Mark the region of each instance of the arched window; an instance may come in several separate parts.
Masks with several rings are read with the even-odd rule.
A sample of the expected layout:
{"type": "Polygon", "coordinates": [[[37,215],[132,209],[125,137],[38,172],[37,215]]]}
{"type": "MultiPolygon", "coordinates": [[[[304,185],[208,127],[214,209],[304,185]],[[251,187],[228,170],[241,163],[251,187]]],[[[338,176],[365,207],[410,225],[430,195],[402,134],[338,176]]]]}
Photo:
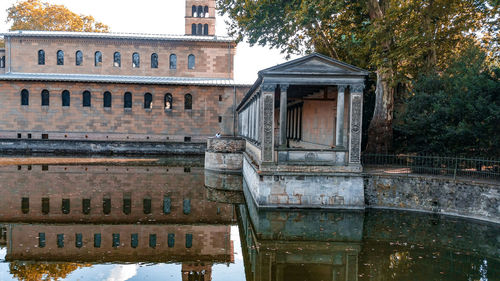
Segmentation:
{"type": "Polygon", "coordinates": [[[188,69],[194,69],[195,67],[195,56],[192,54],[191,53],[188,57],[188,69]]]}
{"type": "Polygon", "coordinates": [[[96,51],[95,54],[95,66],[98,67],[102,66],[102,53],[100,51],[96,51]]]}
{"type": "Polygon", "coordinates": [[[209,17],[209,10],[208,6],[205,6],[204,9],[204,17],[209,17]]]}
{"type": "Polygon", "coordinates": [[[120,52],[115,52],[114,55],[114,59],[113,66],[116,67],[121,67],[121,56],[120,52]]]}
{"type": "Polygon", "coordinates": [[[68,90],[64,90],[62,93],[62,97],[61,95],[62,101],[62,105],[63,107],[67,107],[70,106],[70,92],[68,90]]]}
{"type": "Polygon", "coordinates": [[[151,56],[151,68],[158,68],[158,55],[155,53],[154,52],[151,56]]]}
{"type": "Polygon", "coordinates": [[[204,17],[203,12],[203,8],[202,6],[198,6],[197,9],[198,17],[204,17]]]}
{"type": "Polygon", "coordinates": [[[42,90],[41,95],[41,105],[44,106],[49,106],[49,91],[47,90],[42,90]]]}
{"type": "Polygon", "coordinates": [[[192,7],[192,17],[197,17],[197,8],[194,4],[192,7]]]}
{"type": "Polygon", "coordinates": [[[191,110],[192,108],[192,96],[191,94],[187,94],[186,93],[184,102],[185,110],[191,110]]]}
{"type": "Polygon", "coordinates": [[[165,94],[164,99],[164,109],[169,110],[173,109],[172,108],[173,102],[172,95],[170,93],[166,93],[168,94],[165,94]]]}
{"type": "Polygon", "coordinates": [[[109,91],[105,91],[107,92],[104,92],[103,97],[103,107],[106,108],[110,108],[112,104],[112,96],[110,92],[109,91]]]}
{"type": "Polygon", "coordinates": [[[135,68],[139,68],[140,66],[140,57],[138,53],[133,53],[132,58],[132,66],[135,68]]]}
{"type": "Polygon", "coordinates": [[[57,53],[57,65],[64,65],[64,52],[62,50],[58,50],[57,53]]]}
{"type": "Polygon", "coordinates": [[[130,92],[126,92],[124,95],[124,108],[132,108],[132,94],[130,92]]]}
{"type": "Polygon", "coordinates": [[[206,35],[208,35],[209,30],[208,29],[208,24],[204,24],[203,34],[206,35]]]}
{"type": "Polygon", "coordinates": [[[78,66],[82,65],[83,59],[83,55],[82,51],[78,50],[75,55],[75,64],[78,66]]]}
{"type": "Polygon", "coordinates": [[[193,23],[192,26],[192,35],[196,35],[196,27],[197,25],[193,23]]]}
{"type": "Polygon", "coordinates": [[[197,35],[202,35],[203,30],[203,26],[200,22],[200,24],[198,24],[197,29],[197,35]]]}
{"type": "Polygon", "coordinates": [[[171,54],[170,56],[169,67],[171,69],[176,69],[177,62],[177,58],[175,54],[171,54]]]}
{"type": "Polygon", "coordinates": [[[91,105],[91,93],[88,91],[84,91],[82,94],[83,101],[82,105],[84,106],[82,107],[90,107],[91,105]]]}
{"type": "Polygon", "coordinates": [[[21,92],[21,105],[25,105],[25,106],[29,105],[29,91],[25,89],[24,88],[21,92]]]}
{"type": "Polygon", "coordinates": [[[39,50],[38,53],[38,64],[41,65],[45,65],[45,51],[43,50],[39,50]]]}
{"type": "Polygon", "coordinates": [[[145,93],[144,96],[144,108],[147,109],[151,109],[152,107],[152,95],[149,93],[145,93]]]}

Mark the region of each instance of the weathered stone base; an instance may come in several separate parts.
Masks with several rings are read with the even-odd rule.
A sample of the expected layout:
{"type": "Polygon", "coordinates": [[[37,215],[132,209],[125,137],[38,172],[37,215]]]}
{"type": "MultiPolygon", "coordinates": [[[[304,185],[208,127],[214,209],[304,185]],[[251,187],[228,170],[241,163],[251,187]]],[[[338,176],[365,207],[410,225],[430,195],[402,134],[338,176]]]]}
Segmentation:
{"type": "Polygon", "coordinates": [[[207,141],[207,149],[205,153],[205,169],[214,171],[225,172],[240,172],[242,168],[243,155],[242,154],[245,148],[245,142],[242,138],[236,137],[224,137],[220,138],[209,138],[207,141]]]}
{"type": "Polygon", "coordinates": [[[185,142],[134,142],[112,141],[89,141],[67,140],[34,140],[36,139],[27,140],[23,139],[19,140],[8,140],[4,139],[0,141],[0,153],[5,154],[31,154],[40,153],[63,154],[93,154],[118,155],[199,155],[204,153],[206,147],[205,143],[185,142]]]}
{"type": "Polygon", "coordinates": [[[364,202],[363,178],[360,174],[352,173],[330,173],[292,172],[274,173],[274,175],[262,175],[256,166],[252,164],[248,157],[244,156],[243,161],[244,189],[247,188],[250,192],[255,203],[259,207],[277,207],[318,208],[359,209],[364,209],[364,202]]]}

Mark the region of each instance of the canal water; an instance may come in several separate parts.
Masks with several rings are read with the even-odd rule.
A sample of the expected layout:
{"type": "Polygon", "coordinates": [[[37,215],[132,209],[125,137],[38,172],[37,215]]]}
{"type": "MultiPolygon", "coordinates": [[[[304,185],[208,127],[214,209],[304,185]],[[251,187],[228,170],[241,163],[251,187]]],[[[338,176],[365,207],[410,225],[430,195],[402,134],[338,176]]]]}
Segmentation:
{"type": "Polygon", "coordinates": [[[191,281],[226,280],[230,281],[375,280],[500,280],[500,226],[477,221],[422,213],[383,210],[339,211],[257,210],[245,190],[240,175],[221,175],[204,171],[202,158],[183,159],[154,159],[143,161],[118,161],[114,163],[84,164],[80,162],[64,161],[59,164],[31,165],[27,160],[18,165],[0,166],[0,280],[181,280],[191,281]]]}

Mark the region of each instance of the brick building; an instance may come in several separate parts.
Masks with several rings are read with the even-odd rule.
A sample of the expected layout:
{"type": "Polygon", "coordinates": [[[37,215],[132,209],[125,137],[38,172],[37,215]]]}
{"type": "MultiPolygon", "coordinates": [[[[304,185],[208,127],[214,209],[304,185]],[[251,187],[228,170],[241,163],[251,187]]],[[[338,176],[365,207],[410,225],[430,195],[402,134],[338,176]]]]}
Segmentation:
{"type": "Polygon", "coordinates": [[[204,142],[206,138],[220,132],[226,135],[232,135],[235,129],[234,108],[248,87],[235,84],[233,77],[233,67],[236,44],[231,38],[215,36],[215,0],[186,0],[185,35],[132,34],[30,31],[15,31],[4,33],[5,48],[0,50],[0,139],[31,139],[148,142],[204,142]]]}

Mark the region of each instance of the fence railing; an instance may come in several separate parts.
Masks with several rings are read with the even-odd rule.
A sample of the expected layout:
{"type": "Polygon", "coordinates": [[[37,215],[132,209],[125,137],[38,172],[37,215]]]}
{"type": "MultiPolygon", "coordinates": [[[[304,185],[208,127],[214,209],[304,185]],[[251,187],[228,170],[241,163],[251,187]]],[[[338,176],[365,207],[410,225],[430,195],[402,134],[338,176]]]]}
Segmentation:
{"type": "Polygon", "coordinates": [[[394,168],[393,172],[397,173],[412,174],[429,174],[447,176],[455,178],[459,177],[478,178],[500,180],[500,160],[492,159],[471,158],[453,157],[425,156],[406,154],[362,154],[362,164],[366,167],[375,167],[394,168]]]}

